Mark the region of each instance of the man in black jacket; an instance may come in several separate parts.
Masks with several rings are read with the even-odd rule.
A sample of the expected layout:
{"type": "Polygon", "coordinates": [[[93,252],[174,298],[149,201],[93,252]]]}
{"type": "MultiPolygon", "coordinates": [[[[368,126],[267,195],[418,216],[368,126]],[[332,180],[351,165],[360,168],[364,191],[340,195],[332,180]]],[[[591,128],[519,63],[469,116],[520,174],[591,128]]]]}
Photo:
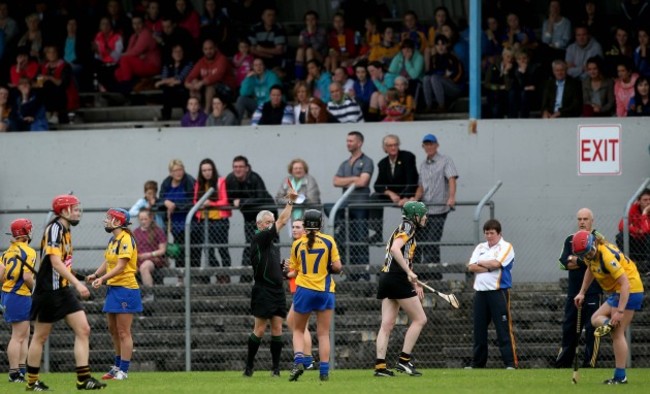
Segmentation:
{"type": "MultiPolygon", "coordinates": [[[[390,134],[384,137],[382,141],[383,148],[387,156],[378,162],[378,176],[374,185],[375,193],[370,197],[373,203],[392,203],[396,206],[402,207],[414,195],[417,188],[418,180],[418,176],[415,155],[408,151],[399,150],[400,140],[398,136],[390,134]]],[[[383,207],[378,207],[375,209],[370,210],[370,218],[369,227],[376,232],[369,240],[372,243],[381,243],[383,240],[383,207]]]]}
{"type": "MultiPolygon", "coordinates": [[[[263,180],[257,173],[252,170],[247,158],[240,155],[233,158],[233,170],[226,178],[226,185],[228,196],[229,204],[239,209],[244,218],[244,231],[246,243],[250,244],[255,233],[256,225],[256,216],[259,211],[263,209],[271,210],[277,217],[277,213],[274,209],[270,209],[274,204],[274,200],[267,190],[263,180]]],[[[250,265],[250,250],[247,246],[243,251],[242,258],[242,265],[250,265]]],[[[253,278],[249,275],[242,275],[240,282],[250,282],[253,278]]]]}

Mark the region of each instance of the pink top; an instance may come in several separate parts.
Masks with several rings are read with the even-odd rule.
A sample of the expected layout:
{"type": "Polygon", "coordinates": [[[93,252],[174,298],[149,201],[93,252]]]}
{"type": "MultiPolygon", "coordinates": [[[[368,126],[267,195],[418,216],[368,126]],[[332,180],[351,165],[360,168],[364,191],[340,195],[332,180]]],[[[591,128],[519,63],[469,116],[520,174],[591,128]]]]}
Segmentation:
{"type": "MultiPolygon", "coordinates": [[[[208,200],[211,207],[224,207],[229,205],[227,193],[225,177],[219,177],[217,185],[218,189],[217,192],[217,200],[208,200]]],[[[212,220],[216,220],[228,218],[232,216],[232,210],[210,210],[208,213],[208,219],[212,220]]],[[[193,202],[195,205],[198,200],[198,192],[199,182],[197,181],[194,187],[194,193],[193,202]]],[[[197,219],[201,220],[204,214],[203,210],[199,210],[196,214],[197,219]]]]}
{"type": "Polygon", "coordinates": [[[254,59],[252,55],[248,54],[249,55],[244,55],[238,52],[239,53],[235,54],[233,60],[236,68],[235,73],[236,78],[238,87],[242,82],[245,79],[252,68],[252,64],[254,59]]]}
{"type": "Polygon", "coordinates": [[[130,38],[127,49],[122,55],[123,56],[139,57],[147,63],[157,68],[161,68],[161,60],[159,48],[150,30],[144,27],[139,34],[133,33],[130,38]]]}
{"type": "Polygon", "coordinates": [[[630,99],[634,96],[634,86],[639,74],[633,73],[630,82],[626,83],[622,82],[620,79],[616,79],[614,86],[614,91],[616,102],[616,115],[619,117],[627,117],[627,110],[630,99]]]}

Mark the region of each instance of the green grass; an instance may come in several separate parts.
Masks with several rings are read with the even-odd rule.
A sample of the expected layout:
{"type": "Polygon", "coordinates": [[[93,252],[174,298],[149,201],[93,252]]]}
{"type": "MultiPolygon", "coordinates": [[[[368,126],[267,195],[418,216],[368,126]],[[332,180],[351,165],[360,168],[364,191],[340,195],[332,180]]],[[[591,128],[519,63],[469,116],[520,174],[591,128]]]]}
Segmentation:
{"type": "MultiPolygon", "coordinates": [[[[391,378],[374,378],[371,370],[339,370],[331,372],[330,381],[320,383],[317,371],[306,371],[298,382],[288,382],[288,372],[283,371],[281,379],[271,378],[269,371],[257,371],[252,378],[243,378],[240,372],[157,372],[132,372],[128,381],[109,381],[107,390],[121,394],[172,393],[210,393],[273,394],[298,393],[302,394],[319,393],[370,393],[374,394],[421,393],[515,393],[519,394],[538,393],[553,393],[590,394],[619,392],[632,393],[647,393],[650,386],[650,369],[631,369],[627,371],[630,384],[615,387],[603,385],[602,381],[612,376],[612,369],[599,369],[581,370],[579,385],[571,384],[572,371],[568,369],[559,370],[541,369],[528,369],[512,371],[493,370],[430,369],[422,371],[424,375],[418,378],[401,375],[391,378]]],[[[78,392],[74,388],[75,377],[73,373],[42,374],[41,379],[58,393],[78,392]]],[[[24,385],[7,383],[4,379],[0,383],[0,393],[13,393],[24,392],[24,385]]]]}

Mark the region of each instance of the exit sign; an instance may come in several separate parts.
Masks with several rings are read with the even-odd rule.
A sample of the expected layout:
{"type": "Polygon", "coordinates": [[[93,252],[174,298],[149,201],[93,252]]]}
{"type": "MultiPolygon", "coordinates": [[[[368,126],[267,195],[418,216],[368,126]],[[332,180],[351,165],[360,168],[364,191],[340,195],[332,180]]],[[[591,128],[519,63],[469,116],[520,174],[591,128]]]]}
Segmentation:
{"type": "Polygon", "coordinates": [[[619,175],[622,173],[621,158],[621,125],[579,125],[578,130],[578,175],[619,175]]]}

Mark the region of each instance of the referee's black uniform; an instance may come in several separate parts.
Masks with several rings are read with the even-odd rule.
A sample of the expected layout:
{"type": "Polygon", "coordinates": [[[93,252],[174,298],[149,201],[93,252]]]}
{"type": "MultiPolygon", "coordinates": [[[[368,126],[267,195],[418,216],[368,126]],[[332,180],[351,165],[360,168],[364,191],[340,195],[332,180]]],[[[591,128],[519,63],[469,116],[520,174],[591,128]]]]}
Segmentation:
{"type": "MultiPolygon", "coordinates": [[[[568,289],[564,312],[564,317],[562,327],[562,338],[561,347],[555,361],[555,368],[571,368],[580,336],[576,333],[577,316],[577,309],[574,303],[575,296],[580,292],[587,267],[579,257],[577,261],[579,268],[571,270],[567,269],[568,259],[572,254],[572,243],[573,233],[565,239],[562,254],[559,259],[561,269],[569,271],[568,280],[568,289]]],[[[594,328],[590,321],[593,314],[600,307],[602,291],[595,279],[586,293],[582,309],[581,332],[584,326],[586,333],[586,341],[582,366],[584,367],[595,366],[598,353],[598,346],[595,346],[594,328]]]]}

